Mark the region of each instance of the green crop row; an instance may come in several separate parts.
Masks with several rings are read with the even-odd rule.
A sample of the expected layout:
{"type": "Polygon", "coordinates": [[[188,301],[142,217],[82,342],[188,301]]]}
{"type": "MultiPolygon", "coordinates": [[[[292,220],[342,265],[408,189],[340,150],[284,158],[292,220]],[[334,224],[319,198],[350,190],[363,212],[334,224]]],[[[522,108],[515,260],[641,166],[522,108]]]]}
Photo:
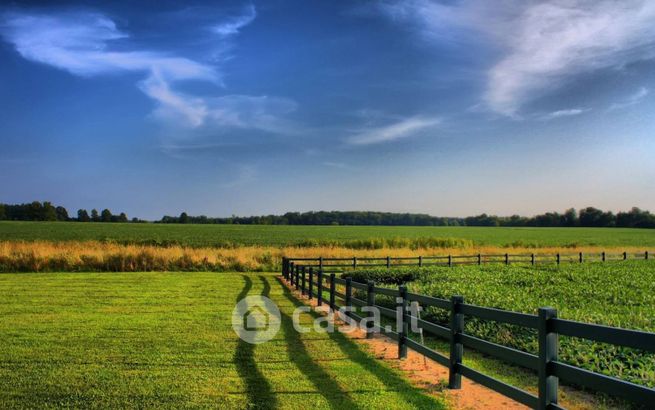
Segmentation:
{"type": "MultiPolygon", "coordinates": [[[[655,331],[655,264],[650,261],[628,261],[603,264],[596,263],[549,266],[490,265],[474,266],[376,269],[355,271],[352,275],[358,281],[370,280],[395,286],[399,283],[406,283],[410,291],[442,298],[449,298],[454,295],[463,295],[465,303],[532,314],[536,314],[538,308],[548,306],[556,308],[560,318],[638,330],[655,331]]],[[[583,368],[650,386],[655,386],[655,355],[632,349],[561,336],[559,355],[561,360],[583,368]]],[[[465,332],[496,343],[537,354],[536,331],[529,329],[466,317],[465,332]]],[[[429,307],[423,314],[430,320],[444,324],[448,323],[448,311],[429,307]]]]}
{"type": "Polygon", "coordinates": [[[227,248],[242,246],[342,246],[354,249],[375,249],[384,247],[431,248],[479,246],[521,247],[525,248],[598,246],[603,247],[655,247],[655,230],[618,228],[535,228],[479,227],[334,226],[213,225],[157,224],[110,223],[32,222],[0,221],[0,241],[102,241],[123,244],[166,246],[218,247],[227,248]]]}

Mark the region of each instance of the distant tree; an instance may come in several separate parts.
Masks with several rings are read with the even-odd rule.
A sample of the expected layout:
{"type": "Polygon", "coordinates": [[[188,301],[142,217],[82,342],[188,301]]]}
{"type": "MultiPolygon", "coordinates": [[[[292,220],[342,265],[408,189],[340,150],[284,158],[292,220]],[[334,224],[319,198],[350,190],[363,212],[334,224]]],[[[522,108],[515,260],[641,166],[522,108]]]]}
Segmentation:
{"type": "Polygon", "coordinates": [[[118,217],[118,222],[128,222],[128,218],[126,214],[123,211],[118,217]]]}
{"type": "Polygon", "coordinates": [[[587,227],[607,227],[616,225],[616,219],[612,212],[603,212],[602,210],[592,207],[588,207],[580,210],[579,219],[580,226],[587,227]]]}
{"type": "Polygon", "coordinates": [[[37,220],[50,221],[56,221],[57,219],[57,215],[56,208],[51,204],[53,203],[45,201],[41,207],[40,218],[37,220]]]}
{"type": "Polygon", "coordinates": [[[562,226],[571,227],[577,226],[579,222],[577,212],[574,208],[569,208],[571,209],[566,210],[564,214],[563,215],[562,226]]]}
{"type": "Polygon", "coordinates": [[[101,222],[112,222],[112,214],[110,210],[106,209],[104,209],[101,213],[101,214],[100,218],[101,222]]]}
{"type": "Polygon", "coordinates": [[[79,209],[77,212],[77,220],[80,222],[89,222],[91,219],[87,211],[83,209],[79,209]]]}
{"type": "Polygon", "coordinates": [[[5,205],[4,204],[0,204],[0,220],[3,220],[7,218],[6,213],[5,205]]]}
{"type": "Polygon", "coordinates": [[[179,217],[178,222],[182,224],[186,224],[189,223],[189,217],[186,212],[182,212],[179,217]]]}
{"type": "Polygon", "coordinates": [[[56,215],[56,219],[59,221],[67,221],[69,220],[69,216],[67,211],[66,208],[65,208],[61,206],[57,206],[55,209],[56,215]]]}
{"type": "Polygon", "coordinates": [[[94,222],[99,222],[100,220],[99,214],[97,210],[96,209],[92,209],[91,214],[91,220],[94,222]]]}

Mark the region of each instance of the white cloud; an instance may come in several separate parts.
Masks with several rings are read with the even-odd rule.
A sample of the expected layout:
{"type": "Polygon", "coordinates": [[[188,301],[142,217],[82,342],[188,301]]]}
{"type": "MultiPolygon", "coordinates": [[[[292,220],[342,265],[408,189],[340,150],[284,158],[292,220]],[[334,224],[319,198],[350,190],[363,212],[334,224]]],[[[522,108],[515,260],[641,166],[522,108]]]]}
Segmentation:
{"type": "Polygon", "coordinates": [[[359,132],[347,139],[347,143],[354,145],[367,145],[388,142],[404,138],[410,137],[422,131],[436,126],[442,122],[439,118],[411,117],[386,126],[369,128],[359,132]]]}
{"type": "Polygon", "coordinates": [[[256,11],[255,7],[251,3],[246,9],[244,14],[240,16],[234,17],[211,28],[213,32],[222,36],[228,36],[238,34],[240,29],[244,27],[253,22],[256,17],[256,11]]]}
{"type": "Polygon", "coordinates": [[[575,75],[601,69],[620,68],[632,62],[655,58],[655,2],[648,0],[564,0],[538,1],[506,0],[500,4],[483,0],[467,0],[446,4],[425,0],[416,0],[397,4],[383,4],[383,11],[396,21],[415,25],[426,38],[441,40],[450,33],[471,39],[473,33],[486,38],[498,49],[501,58],[489,69],[486,89],[482,98],[490,110],[513,117],[524,104],[562,86],[575,75]]]}
{"type": "MultiPolygon", "coordinates": [[[[190,95],[175,89],[176,82],[189,80],[204,81],[217,85],[221,84],[221,74],[215,66],[166,53],[148,50],[111,51],[116,42],[127,39],[128,35],[120,31],[112,20],[100,14],[79,12],[53,15],[9,14],[4,16],[0,31],[5,40],[14,45],[18,53],[27,60],[45,64],[85,77],[124,72],[144,72],[145,78],[137,84],[146,95],[154,100],[157,106],[152,115],[170,125],[195,129],[202,127],[229,127],[259,130],[276,133],[292,132],[293,125],[278,117],[296,109],[296,103],[287,99],[263,96],[231,95],[212,97],[190,95]]],[[[252,22],[257,14],[251,5],[244,15],[234,18],[211,28],[222,38],[238,33],[239,29],[252,22]]]]}
{"type": "Polygon", "coordinates": [[[649,89],[644,87],[640,87],[636,92],[629,96],[624,100],[620,102],[611,105],[608,110],[613,110],[625,108],[636,104],[643,100],[650,93],[649,89]]]}
{"type": "Polygon", "coordinates": [[[567,109],[554,111],[544,115],[539,118],[545,120],[550,120],[559,118],[564,117],[576,116],[591,110],[587,108],[574,108],[572,109],[567,109]]]}

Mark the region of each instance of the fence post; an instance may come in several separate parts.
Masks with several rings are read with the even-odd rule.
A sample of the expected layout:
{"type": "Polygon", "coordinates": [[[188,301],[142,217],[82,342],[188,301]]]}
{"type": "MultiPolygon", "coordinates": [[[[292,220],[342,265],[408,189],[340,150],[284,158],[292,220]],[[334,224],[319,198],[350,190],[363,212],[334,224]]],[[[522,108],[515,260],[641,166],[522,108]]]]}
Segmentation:
{"type": "MultiPolygon", "coordinates": [[[[347,277],[345,280],[346,282],[345,287],[346,285],[345,292],[345,303],[346,309],[348,309],[352,308],[352,281],[351,277],[347,277]]],[[[350,316],[350,312],[347,310],[345,315],[350,316]]]]}
{"type": "Polygon", "coordinates": [[[583,252],[580,252],[579,255],[579,262],[582,263],[583,263],[583,252]]]}
{"type": "Polygon", "coordinates": [[[462,362],[463,358],[463,347],[460,336],[463,332],[464,326],[464,316],[460,311],[460,305],[465,302],[462,296],[451,296],[450,328],[451,332],[450,349],[449,384],[450,389],[461,389],[461,374],[459,371],[459,366],[462,362]]]}
{"type": "Polygon", "coordinates": [[[552,331],[552,319],[557,318],[557,313],[556,309],[545,307],[547,308],[540,308],[538,314],[539,319],[538,332],[539,351],[538,384],[539,395],[538,402],[538,409],[543,410],[548,409],[551,404],[557,404],[558,388],[558,378],[552,374],[550,363],[557,360],[558,354],[558,334],[552,331]]]}
{"type": "Polygon", "coordinates": [[[310,267],[309,270],[309,276],[308,293],[309,299],[312,299],[313,297],[313,282],[314,276],[313,271],[313,267],[310,267]]]}
{"type": "Polygon", "coordinates": [[[417,257],[419,258],[418,261],[418,266],[421,267],[423,266],[423,257],[421,256],[417,257]]]}
{"type": "Polygon", "coordinates": [[[302,267],[301,276],[302,274],[301,281],[301,295],[304,294],[306,294],[306,267],[304,266],[302,267]]]}
{"type": "Polygon", "coordinates": [[[321,270],[322,272],[323,266],[323,257],[321,257],[323,256],[319,257],[319,270],[321,270]]]}
{"type": "MultiPolygon", "coordinates": [[[[375,304],[375,285],[374,281],[367,281],[367,305],[371,310],[375,304]]],[[[366,330],[366,338],[368,339],[373,338],[375,331],[375,323],[371,324],[369,318],[369,326],[366,330]]],[[[375,317],[374,313],[371,311],[368,312],[368,317],[371,318],[375,317]]]]}
{"type": "Polygon", "coordinates": [[[387,256],[386,259],[386,267],[389,268],[390,268],[391,261],[390,256],[387,256]]]}
{"type": "Polygon", "coordinates": [[[335,274],[333,273],[331,274],[330,275],[330,286],[329,305],[331,310],[334,311],[335,309],[335,283],[334,278],[335,280],[335,274]]]}
{"type": "Polygon", "coordinates": [[[561,261],[560,253],[557,253],[556,257],[556,261],[557,265],[560,265],[560,259],[561,261]]]}
{"type": "Polygon", "coordinates": [[[317,291],[317,304],[318,306],[322,306],[323,298],[323,272],[320,268],[318,272],[317,291]]]}
{"type": "Polygon", "coordinates": [[[355,257],[353,257],[353,269],[356,269],[357,267],[357,258],[355,257]]]}
{"type": "Polygon", "coordinates": [[[481,265],[482,261],[482,257],[480,253],[478,253],[477,256],[477,264],[480,265],[481,265]]]}
{"type": "Polygon", "coordinates": [[[534,267],[535,263],[535,255],[533,252],[531,255],[531,265],[533,265],[534,267]]]}
{"type": "Polygon", "coordinates": [[[452,257],[449,253],[448,258],[448,266],[450,267],[454,266],[452,264],[452,257]]]}
{"type": "Polygon", "coordinates": [[[282,273],[284,278],[287,279],[288,279],[288,259],[285,257],[283,257],[282,260],[282,273]]]}
{"type": "Polygon", "coordinates": [[[300,280],[300,271],[301,267],[299,266],[296,267],[295,278],[295,287],[297,291],[300,287],[299,278],[300,280]]]}
{"type": "Polygon", "coordinates": [[[294,263],[292,262],[290,262],[289,267],[289,280],[292,287],[294,284],[294,263]]]}
{"type": "Polygon", "coordinates": [[[408,333],[408,321],[406,320],[407,310],[407,290],[406,286],[402,285],[399,288],[399,297],[397,300],[397,315],[400,314],[400,329],[398,329],[398,358],[403,359],[407,357],[407,345],[406,340],[408,333]]]}
{"type": "Polygon", "coordinates": [[[509,254],[507,253],[506,252],[504,256],[505,258],[505,264],[508,265],[509,265],[509,254]]]}
{"type": "Polygon", "coordinates": [[[623,260],[627,260],[627,252],[624,251],[623,254],[623,260]]]}
{"type": "Polygon", "coordinates": [[[604,250],[601,254],[602,262],[605,262],[606,260],[606,254],[604,250]]]}
{"type": "Polygon", "coordinates": [[[647,251],[645,251],[645,260],[648,260],[649,252],[647,251]]]}

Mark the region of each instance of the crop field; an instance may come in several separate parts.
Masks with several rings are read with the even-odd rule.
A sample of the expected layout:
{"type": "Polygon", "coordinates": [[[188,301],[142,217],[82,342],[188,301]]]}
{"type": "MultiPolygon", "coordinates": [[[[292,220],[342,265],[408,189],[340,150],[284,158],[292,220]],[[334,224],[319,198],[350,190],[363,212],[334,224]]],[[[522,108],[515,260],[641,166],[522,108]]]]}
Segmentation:
{"type": "MultiPolygon", "coordinates": [[[[0,274],[0,403],[2,408],[214,408],[229,409],[282,408],[286,409],[377,408],[402,409],[407,408],[444,409],[447,403],[411,385],[398,371],[377,360],[349,338],[339,333],[297,333],[293,327],[290,314],[299,303],[271,274],[203,273],[60,273],[56,274],[0,274]],[[231,313],[236,301],[247,295],[268,295],[282,311],[282,328],[273,340],[261,345],[252,345],[240,340],[231,328],[231,313]]],[[[309,325],[310,315],[303,315],[302,324],[309,325]]]]}
{"type": "MultiPolygon", "coordinates": [[[[381,283],[395,283],[408,280],[408,289],[412,292],[450,299],[454,295],[462,295],[467,303],[525,313],[535,314],[538,307],[556,307],[560,318],[638,330],[655,332],[655,260],[608,263],[569,264],[558,267],[554,266],[497,265],[415,268],[411,269],[401,268],[394,269],[390,272],[384,269],[359,271],[354,277],[358,280],[373,279],[381,283]]],[[[653,387],[655,383],[655,356],[632,349],[600,344],[562,336],[560,340],[560,359],[577,366],[653,387]]],[[[466,333],[507,346],[533,353],[537,350],[536,333],[528,329],[479,320],[469,320],[466,324],[466,333]]],[[[435,308],[429,308],[426,316],[438,322],[447,323],[449,313],[435,308]]]]}
{"type": "Polygon", "coordinates": [[[320,246],[340,246],[367,249],[385,247],[397,248],[412,247],[436,248],[486,246],[509,247],[565,247],[588,246],[611,247],[655,247],[655,230],[619,228],[542,228],[480,227],[407,227],[357,226],[216,225],[147,224],[117,223],[29,222],[2,221],[0,225],[0,241],[108,241],[120,244],[163,245],[175,245],[199,247],[270,246],[274,247],[291,246],[311,247],[320,246]]]}

